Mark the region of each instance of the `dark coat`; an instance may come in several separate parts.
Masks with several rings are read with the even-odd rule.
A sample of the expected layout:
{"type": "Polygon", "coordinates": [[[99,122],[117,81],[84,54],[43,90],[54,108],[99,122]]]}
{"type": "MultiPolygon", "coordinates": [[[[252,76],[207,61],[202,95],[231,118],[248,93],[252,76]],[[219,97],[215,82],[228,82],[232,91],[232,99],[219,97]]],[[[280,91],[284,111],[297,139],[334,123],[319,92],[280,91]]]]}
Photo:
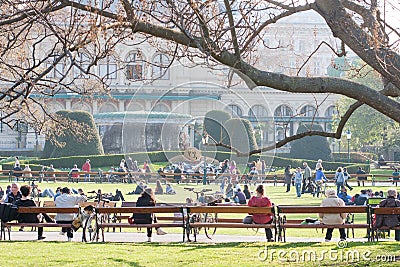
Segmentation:
{"type": "MultiPolygon", "coordinates": [[[[19,223],[20,222],[33,223],[39,222],[38,218],[37,217],[38,214],[30,213],[18,214],[17,218],[19,223]]],[[[17,207],[36,207],[36,205],[34,201],[29,199],[30,200],[21,200],[21,199],[16,202],[17,207]]]]}
{"type": "MultiPolygon", "coordinates": [[[[150,207],[155,206],[155,202],[151,197],[150,195],[144,192],[138,199],[136,203],[136,207],[150,207]]],[[[147,214],[143,214],[135,213],[134,215],[133,213],[134,222],[137,224],[151,224],[152,222],[152,214],[148,213],[147,214]]]]}
{"type": "MultiPolygon", "coordinates": [[[[383,226],[394,227],[400,224],[400,216],[398,215],[377,215],[376,220],[375,227],[378,228],[383,226]]],[[[400,201],[396,199],[393,197],[389,197],[386,199],[381,201],[379,205],[379,207],[400,207],[400,201]]]]}

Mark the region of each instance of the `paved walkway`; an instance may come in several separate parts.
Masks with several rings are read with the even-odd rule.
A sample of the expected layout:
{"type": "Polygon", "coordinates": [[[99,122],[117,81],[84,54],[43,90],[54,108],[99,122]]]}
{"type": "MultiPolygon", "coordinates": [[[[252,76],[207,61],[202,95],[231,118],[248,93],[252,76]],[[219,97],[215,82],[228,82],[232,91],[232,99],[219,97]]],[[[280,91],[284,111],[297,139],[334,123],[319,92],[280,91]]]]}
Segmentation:
{"type": "MultiPolygon", "coordinates": [[[[216,243],[239,242],[265,242],[266,240],[262,234],[242,236],[236,235],[215,235],[212,240],[208,239],[202,232],[197,238],[197,242],[202,243],[216,243]]],[[[146,242],[147,239],[145,231],[139,233],[133,232],[105,232],[105,242],[146,242]]],[[[11,234],[11,240],[16,241],[35,241],[37,238],[37,232],[26,231],[22,232],[14,231],[11,234]]],[[[183,238],[183,234],[171,233],[163,236],[153,235],[152,241],[164,243],[171,242],[182,242],[183,238]]],[[[324,234],[319,233],[317,237],[308,238],[300,237],[287,237],[287,242],[324,242],[324,234]]],[[[46,239],[39,242],[58,241],[67,241],[66,235],[59,235],[59,232],[45,232],[46,239]]],[[[82,237],[82,232],[80,231],[74,234],[73,242],[80,242],[82,237]]],[[[368,242],[367,238],[351,238],[347,241],[368,242]]],[[[331,242],[336,242],[340,239],[334,237],[331,242]]],[[[7,235],[5,239],[8,239],[7,235]]]]}

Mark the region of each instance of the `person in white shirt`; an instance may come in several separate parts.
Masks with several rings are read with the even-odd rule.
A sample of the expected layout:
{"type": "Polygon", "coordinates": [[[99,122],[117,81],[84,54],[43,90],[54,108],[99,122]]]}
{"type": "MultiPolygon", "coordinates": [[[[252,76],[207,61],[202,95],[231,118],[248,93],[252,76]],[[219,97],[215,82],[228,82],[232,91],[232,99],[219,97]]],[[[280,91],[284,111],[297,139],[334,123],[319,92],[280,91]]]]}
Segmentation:
{"type": "MultiPolygon", "coordinates": [[[[55,206],[58,207],[73,207],[77,205],[82,202],[85,202],[88,198],[84,195],[72,195],[70,194],[70,190],[68,187],[64,187],[61,191],[62,194],[55,199],[55,206]]],[[[73,214],[65,214],[58,213],[55,218],[56,222],[60,224],[71,224],[74,219],[75,215],[73,214]]],[[[65,228],[63,227],[61,232],[59,233],[63,236],[66,232],[67,233],[68,241],[71,241],[73,237],[73,230],[70,228],[65,228]]]]}

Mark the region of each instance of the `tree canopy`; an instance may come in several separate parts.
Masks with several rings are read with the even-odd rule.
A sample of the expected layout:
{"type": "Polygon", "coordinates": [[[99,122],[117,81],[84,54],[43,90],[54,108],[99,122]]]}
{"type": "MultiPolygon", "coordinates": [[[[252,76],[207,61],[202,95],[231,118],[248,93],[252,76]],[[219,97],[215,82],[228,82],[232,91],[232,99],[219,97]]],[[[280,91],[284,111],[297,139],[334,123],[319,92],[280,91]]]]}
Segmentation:
{"type": "MultiPolygon", "coordinates": [[[[362,105],[366,105],[396,122],[400,122],[400,105],[398,98],[400,91],[400,56],[398,52],[400,35],[398,17],[393,17],[394,21],[390,23],[388,11],[398,12],[397,6],[390,1],[324,0],[304,1],[273,0],[253,1],[212,0],[208,1],[155,0],[143,1],[109,0],[100,1],[71,0],[5,0],[0,3],[1,8],[0,17],[0,81],[2,85],[0,101],[3,122],[13,125],[21,116],[30,118],[29,123],[44,123],[46,116],[37,116],[38,112],[46,113],[46,108],[32,95],[52,96],[61,91],[73,92],[83,95],[108,92],[107,77],[97,77],[91,72],[96,64],[112,55],[117,44],[122,42],[136,47],[147,41],[161,51],[168,52],[177,60],[184,58],[207,65],[211,68],[223,65],[228,67],[247,83],[248,87],[264,86],[287,92],[315,94],[322,93],[340,94],[355,100],[340,117],[337,128],[330,132],[312,130],[286,137],[272,146],[249,151],[253,154],[283,146],[291,141],[305,136],[318,135],[327,137],[340,138],[347,121],[354,111],[362,105]],[[383,81],[382,87],[377,90],[358,82],[339,77],[327,77],[291,76],[269,70],[256,64],[258,47],[269,48],[263,38],[264,30],[282,19],[307,10],[318,13],[325,21],[334,36],[342,42],[341,52],[333,51],[339,57],[345,56],[349,48],[369,66],[377,72],[383,81]],[[69,79],[64,73],[76,69],[90,78],[83,81],[69,79]],[[83,63],[80,54],[85,50],[91,55],[83,63]],[[62,62],[65,67],[63,73],[57,68],[62,62]],[[50,52],[43,53],[43,45],[50,52]]],[[[306,60],[314,55],[313,51],[306,60]]]]}

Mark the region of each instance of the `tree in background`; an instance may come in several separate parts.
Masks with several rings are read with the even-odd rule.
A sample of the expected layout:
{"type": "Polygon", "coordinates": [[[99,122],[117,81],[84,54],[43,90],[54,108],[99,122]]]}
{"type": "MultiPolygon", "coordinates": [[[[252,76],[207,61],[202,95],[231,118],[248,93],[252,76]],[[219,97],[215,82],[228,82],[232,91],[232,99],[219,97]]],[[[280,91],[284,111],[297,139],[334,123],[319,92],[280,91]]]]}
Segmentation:
{"type": "Polygon", "coordinates": [[[48,132],[48,136],[52,137],[53,142],[47,141],[44,148],[45,157],[61,157],[68,156],[91,155],[99,155],[103,154],[103,149],[100,138],[95,125],[93,117],[91,114],[85,111],[69,111],[63,110],[57,112],[58,127],[53,127],[51,131],[48,132]]]}
{"type": "MultiPolygon", "coordinates": [[[[303,159],[316,160],[321,159],[327,161],[331,161],[331,151],[326,137],[318,136],[307,136],[303,138],[296,140],[291,143],[290,157],[297,159],[303,159]]],[[[317,131],[323,131],[322,127],[317,124],[302,124],[298,127],[297,134],[298,134],[312,130],[317,131]]]]}

